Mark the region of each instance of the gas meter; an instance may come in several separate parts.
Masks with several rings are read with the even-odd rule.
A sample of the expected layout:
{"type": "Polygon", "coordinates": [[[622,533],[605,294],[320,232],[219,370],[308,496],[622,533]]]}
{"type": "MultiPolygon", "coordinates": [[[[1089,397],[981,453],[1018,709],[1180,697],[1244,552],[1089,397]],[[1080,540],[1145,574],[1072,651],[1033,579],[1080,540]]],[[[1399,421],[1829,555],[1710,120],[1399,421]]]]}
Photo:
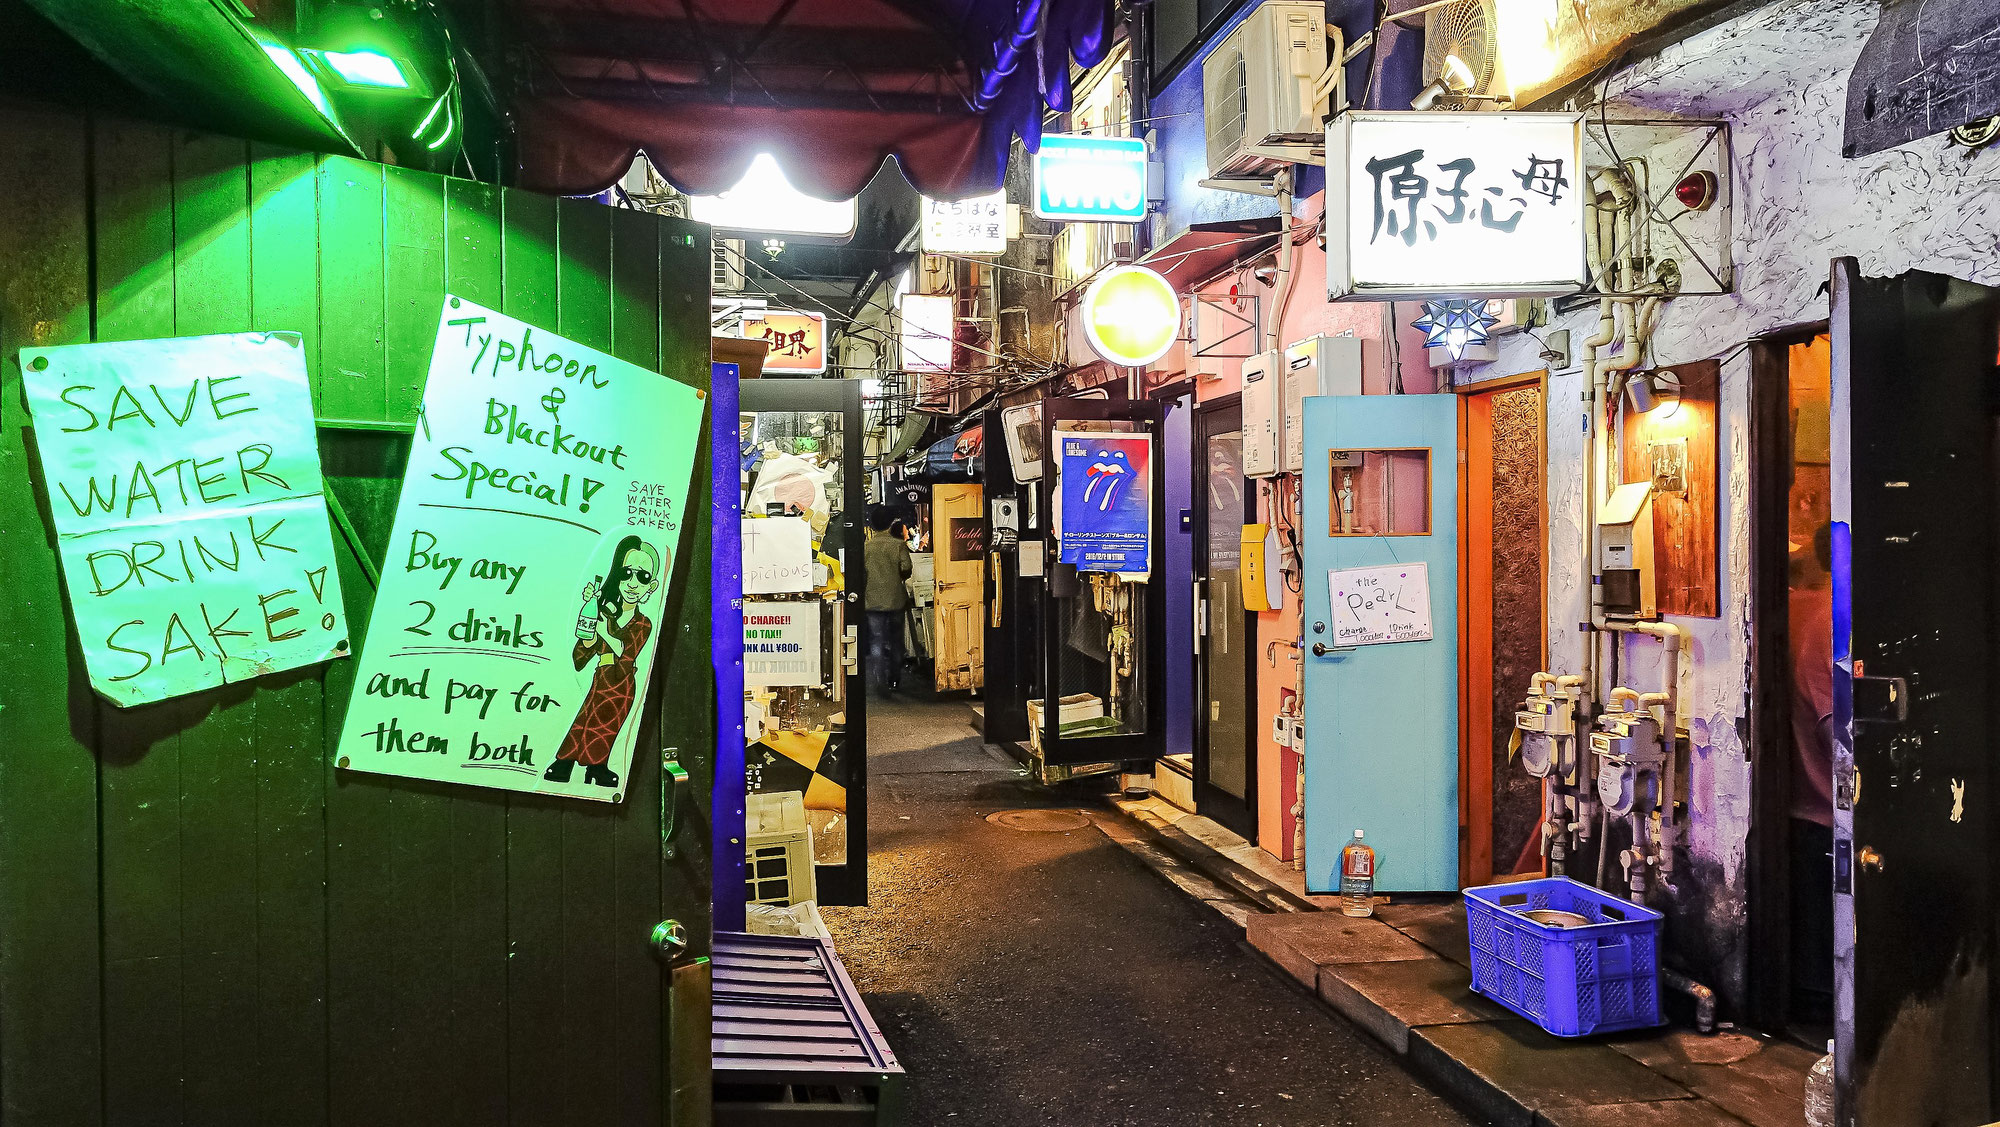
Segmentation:
{"type": "Polygon", "coordinates": [[[1660,725],[1649,712],[1629,710],[1604,714],[1598,721],[1598,730],[1591,734],[1591,748],[1598,758],[1597,792],[1600,800],[1613,815],[1623,817],[1639,806],[1649,810],[1658,807],[1660,777],[1665,764],[1660,725]]]}
{"type": "Polygon", "coordinates": [[[1555,689],[1549,681],[1538,677],[1515,717],[1515,727],[1521,733],[1520,754],[1523,767],[1532,777],[1545,778],[1557,770],[1567,777],[1570,769],[1560,745],[1575,735],[1575,698],[1555,689]]]}

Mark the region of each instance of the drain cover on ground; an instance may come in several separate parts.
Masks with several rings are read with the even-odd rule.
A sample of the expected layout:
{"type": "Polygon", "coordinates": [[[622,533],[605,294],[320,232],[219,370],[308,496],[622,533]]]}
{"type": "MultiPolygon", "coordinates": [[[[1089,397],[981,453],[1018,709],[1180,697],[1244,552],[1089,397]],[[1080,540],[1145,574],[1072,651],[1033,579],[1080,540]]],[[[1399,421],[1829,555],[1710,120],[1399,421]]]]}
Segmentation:
{"type": "Polygon", "coordinates": [[[1084,828],[1090,825],[1089,818],[1073,810],[1045,809],[1021,809],[996,812],[987,816],[987,821],[998,826],[1024,832],[1067,832],[1084,828]]]}

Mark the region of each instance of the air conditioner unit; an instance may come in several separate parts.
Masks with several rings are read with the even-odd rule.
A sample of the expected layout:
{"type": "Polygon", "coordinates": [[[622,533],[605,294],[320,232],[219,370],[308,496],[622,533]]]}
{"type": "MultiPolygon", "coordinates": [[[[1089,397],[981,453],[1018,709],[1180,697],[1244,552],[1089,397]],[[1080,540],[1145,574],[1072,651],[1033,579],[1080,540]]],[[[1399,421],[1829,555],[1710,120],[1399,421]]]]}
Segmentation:
{"type": "Polygon", "coordinates": [[[728,293],[741,292],[747,288],[744,266],[744,244],[743,240],[717,239],[712,244],[711,293],[728,293]]]}
{"type": "Polygon", "coordinates": [[[1209,179],[1263,181],[1287,163],[1320,163],[1312,153],[1322,142],[1328,103],[1323,84],[1329,72],[1324,4],[1314,3],[1267,2],[1258,7],[1209,54],[1202,67],[1209,179]]]}
{"type": "Polygon", "coordinates": [[[1496,0],[1458,0],[1425,13],[1422,78],[1427,90],[1442,79],[1437,108],[1496,110],[1509,108],[1505,100],[1510,93],[1497,47],[1497,22],[1496,0]]]}

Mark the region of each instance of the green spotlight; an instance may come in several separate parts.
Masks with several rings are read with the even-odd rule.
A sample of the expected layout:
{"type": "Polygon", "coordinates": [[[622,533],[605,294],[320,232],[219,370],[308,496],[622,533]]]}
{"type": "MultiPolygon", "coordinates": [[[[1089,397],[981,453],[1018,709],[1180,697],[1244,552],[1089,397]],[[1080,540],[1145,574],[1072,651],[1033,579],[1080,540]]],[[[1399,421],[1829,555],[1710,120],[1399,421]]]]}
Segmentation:
{"type": "Polygon", "coordinates": [[[350,86],[386,89],[407,89],[412,85],[395,59],[381,52],[367,49],[349,51],[324,51],[319,54],[328,67],[350,86]]]}
{"type": "Polygon", "coordinates": [[[274,65],[308,100],[321,115],[332,124],[336,119],[321,87],[292,50],[279,44],[268,42],[260,42],[260,46],[274,65]]]}

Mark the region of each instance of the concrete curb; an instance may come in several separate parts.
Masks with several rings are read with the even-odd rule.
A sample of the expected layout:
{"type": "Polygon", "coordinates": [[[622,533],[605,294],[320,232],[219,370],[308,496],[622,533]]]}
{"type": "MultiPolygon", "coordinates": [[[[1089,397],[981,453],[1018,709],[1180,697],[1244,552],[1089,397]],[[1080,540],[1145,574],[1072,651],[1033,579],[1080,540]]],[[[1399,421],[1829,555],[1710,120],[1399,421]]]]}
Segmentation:
{"type": "MultiPolygon", "coordinates": [[[[1110,835],[1178,886],[1245,927],[1245,948],[1384,1046],[1414,1073],[1473,1115],[1506,1127],[1796,1127],[1803,1122],[1803,1084],[1813,1056],[1802,1048],[1734,1033],[1705,1037],[1678,1029],[1581,1039],[1556,1038],[1471,990],[1463,906],[1455,901],[1384,904],[1372,918],[1351,918],[1313,903],[1294,888],[1272,897],[1273,882],[1149,809],[1121,801],[1111,811],[1131,832],[1110,835]],[[1195,890],[1223,885],[1242,896],[1245,873],[1260,894],[1249,899],[1265,911],[1243,912],[1238,900],[1225,907],[1195,890]],[[1197,884],[1180,858],[1216,879],[1197,884]]],[[[1213,836],[1198,818],[1193,827],[1213,836]]]]}

